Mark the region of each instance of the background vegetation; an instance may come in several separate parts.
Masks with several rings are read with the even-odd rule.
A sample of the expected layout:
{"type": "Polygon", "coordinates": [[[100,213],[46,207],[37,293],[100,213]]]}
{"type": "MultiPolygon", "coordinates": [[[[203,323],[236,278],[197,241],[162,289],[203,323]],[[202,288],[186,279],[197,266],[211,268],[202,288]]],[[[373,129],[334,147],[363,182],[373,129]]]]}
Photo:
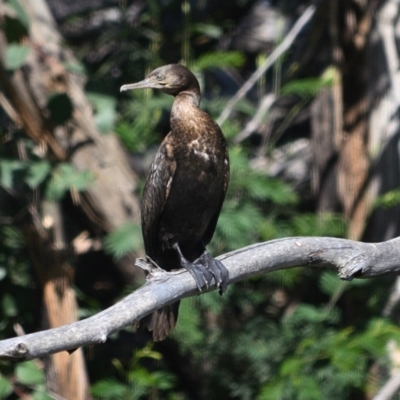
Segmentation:
{"type": "MultiPolygon", "coordinates": [[[[185,63],[198,77],[203,91],[202,107],[217,120],[233,95],[280,44],[309,1],[146,1],[46,1],[71,56],[58,59],[35,41],[31,29],[36,20],[27,1],[6,0],[0,23],[2,45],[0,141],[0,339],[57,325],[55,315],[71,315],[65,323],[94,314],[142,284],[143,278],[133,265],[134,256],[143,253],[137,207],[146,172],[162,137],[168,132],[168,117],[173,98],[147,90],[120,95],[120,85],[140,80],[154,67],[173,62],[185,63]],[[116,134],[126,152],[119,153],[110,145],[97,162],[116,163],[120,156],[130,168],[132,212],[121,221],[104,211],[112,193],[103,190],[92,200],[103,170],[81,164],[76,148],[84,155],[98,142],[116,134]],[[63,77],[74,75],[92,109],[96,133],[76,145],[73,138],[78,125],[76,93],[63,80],[55,85],[48,69],[36,76],[32,66],[61,64],[63,77]],[[43,134],[38,138],[31,133],[33,122],[26,123],[17,99],[27,97],[20,80],[28,81],[43,134]],[[58,145],[44,135],[47,129],[58,145]],[[42,61],[31,64],[33,57],[42,61]]],[[[394,92],[396,77],[391,75],[386,41],[380,25],[388,1],[327,0],[316,3],[316,13],[289,48],[236,106],[221,126],[229,142],[232,180],[210,251],[216,255],[257,242],[288,236],[337,236],[370,241],[382,241],[398,235],[398,106],[394,92]],[[266,96],[273,98],[271,105],[262,109],[266,96]]],[[[131,327],[113,336],[106,344],[82,350],[82,361],[71,367],[83,378],[76,384],[60,379],[70,360],[52,358],[16,364],[6,360],[0,361],[0,398],[135,399],[371,399],[397,366],[399,330],[395,277],[342,283],[333,272],[300,268],[276,272],[232,285],[221,299],[215,292],[182,301],[177,328],[165,342],[153,344],[146,332],[138,336],[131,327]],[[81,386],[80,394],[74,394],[73,386],[81,386]]],[[[391,38],[396,43],[398,33],[393,30],[391,38]]],[[[386,26],[398,26],[396,18],[386,26]]]]}

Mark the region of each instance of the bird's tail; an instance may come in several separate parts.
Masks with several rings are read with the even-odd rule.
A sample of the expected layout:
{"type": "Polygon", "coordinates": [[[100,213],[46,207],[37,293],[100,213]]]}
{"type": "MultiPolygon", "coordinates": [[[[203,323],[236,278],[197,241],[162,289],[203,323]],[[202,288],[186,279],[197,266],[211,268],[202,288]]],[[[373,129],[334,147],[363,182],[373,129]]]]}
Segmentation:
{"type": "Polygon", "coordinates": [[[143,318],[137,325],[137,330],[141,330],[147,328],[152,334],[153,341],[155,342],[164,340],[171,330],[175,327],[178,316],[178,313],[180,301],[174,303],[157,310],[147,317],[143,318]]]}

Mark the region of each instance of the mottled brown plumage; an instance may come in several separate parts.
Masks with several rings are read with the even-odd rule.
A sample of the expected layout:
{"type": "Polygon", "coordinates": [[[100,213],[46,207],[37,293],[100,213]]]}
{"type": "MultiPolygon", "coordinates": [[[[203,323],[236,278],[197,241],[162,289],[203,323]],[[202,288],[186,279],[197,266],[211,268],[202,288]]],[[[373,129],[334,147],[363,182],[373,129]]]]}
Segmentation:
{"type": "MultiPolygon", "coordinates": [[[[229,178],[229,161],[226,141],[218,125],[203,111],[199,108],[200,98],[200,90],[197,78],[185,67],[178,64],[171,64],[156,69],[141,82],[122,86],[121,90],[144,88],[159,89],[175,97],[170,116],[171,131],[164,139],[151,166],[144,190],[142,202],[142,229],[146,253],[157,265],[166,270],[185,268],[192,274],[200,291],[209,285],[214,277],[221,294],[226,290],[230,274],[220,261],[213,259],[207,252],[205,248],[212,238],[227,189],[229,178]]],[[[152,314],[151,319],[144,322],[153,333],[153,340],[162,340],[175,325],[179,302],[161,309],[152,314]]]]}

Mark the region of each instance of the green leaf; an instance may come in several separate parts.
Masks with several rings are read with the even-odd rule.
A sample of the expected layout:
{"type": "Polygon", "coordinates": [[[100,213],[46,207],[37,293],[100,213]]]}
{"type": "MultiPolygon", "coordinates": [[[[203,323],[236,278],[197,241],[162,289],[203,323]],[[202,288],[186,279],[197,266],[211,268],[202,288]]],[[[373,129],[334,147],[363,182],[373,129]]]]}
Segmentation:
{"type": "Polygon", "coordinates": [[[9,293],[5,293],[2,298],[1,301],[4,314],[8,317],[15,317],[18,313],[18,309],[15,300],[9,293]]]}
{"type": "Polygon", "coordinates": [[[42,161],[31,163],[28,168],[28,172],[25,181],[31,188],[35,188],[39,186],[46,178],[50,174],[51,170],[51,164],[46,160],[42,160],[42,161]]]}
{"type": "Polygon", "coordinates": [[[15,172],[23,169],[26,167],[26,163],[22,161],[14,160],[0,160],[0,181],[1,185],[7,188],[11,188],[13,187],[14,177],[15,172]]]}
{"type": "Polygon", "coordinates": [[[128,396],[129,387],[115,380],[109,379],[105,379],[107,380],[102,380],[95,383],[91,388],[91,392],[93,396],[103,399],[111,399],[109,400],[126,398],[127,394],[128,396]]]}
{"type": "Polygon", "coordinates": [[[388,209],[394,207],[400,203],[400,191],[399,189],[395,189],[387,192],[377,198],[374,203],[374,208],[383,207],[381,208],[388,209]]]}
{"type": "Polygon", "coordinates": [[[4,279],[7,275],[7,271],[6,268],[2,267],[0,267],[0,281],[4,279]]]}
{"type": "Polygon", "coordinates": [[[50,119],[54,125],[61,125],[68,121],[72,116],[73,110],[73,106],[71,101],[69,97],[66,93],[54,93],[48,98],[47,107],[50,114],[50,119]]]}
{"type": "Polygon", "coordinates": [[[35,390],[32,396],[32,399],[35,400],[54,400],[54,397],[49,396],[44,390],[38,391],[40,390],[35,390]]]}
{"type": "Polygon", "coordinates": [[[29,27],[30,23],[28,15],[25,10],[24,8],[19,1],[20,0],[8,0],[8,4],[13,8],[17,15],[18,20],[27,30],[29,27]]]}
{"type": "Polygon", "coordinates": [[[331,86],[333,82],[330,76],[332,75],[326,72],[322,77],[312,78],[306,78],[299,80],[293,80],[287,83],[282,89],[282,94],[296,94],[304,98],[315,96],[322,88],[331,86]]]}
{"type": "Polygon", "coordinates": [[[35,385],[43,383],[45,378],[43,371],[40,369],[34,361],[27,361],[17,365],[15,372],[18,382],[28,385],[35,385]]]}
{"type": "Polygon", "coordinates": [[[199,57],[196,61],[191,67],[196,70],[204,70],[210,68],[218,68],[233,67],[238,68],[242,66],[245,62],[245,58],[241,52],[235,51],[220,51],[216,52],[211,52],[199,57]]]}
{"type": "Polygon", "coordinates": [[[218,39],[222,36],[223,32],[222,28],[218,25],[202,23],[197,23],[199,24],[195,24],[194,29],[197,32],[213,39],[218,39]]]}
{"type": "Polygon", "coordinates": [[[113,129],[115,121],[116,115],[115,110],[116,104],[116,100],[114,97],[101,94],[97,93],[88,93],[87,95],[89,99],[94,107],[95,115],[95,121],[98,128],[102,133],[108,133],[113,129]]]}
{"type": "Polygon", "coordinates": [[[4,399],[8,397],[7,396],[11,394],[13,390],[13,386],[10,381],[6,378],[4,376],[0,375],[0,399],[4,399]]]}
{"type": "Polygon", "coordinates": [[[346,282],[341,281],[336,274],[330,271],[324,271],[321,276],[319,283],[319,284],[321,291],[330,296],[334,295],[340,288],[340,290],[344,290],[342,286],[346,284],[346,282]]]}
{"type": "Polygon", "coordinates": [[[65,67],[68,71],[78,75],[84,75],[86,74],[86,70],[84,64],[76,60],[72,62],[71,61],[64,64],[65,67]]]}
{"type": "Polygon", "coordinates": [[[89,171],[84,171],[80,172],[75,170],[72,164],[66,163],[60,163],[53,172],[51,181],[49,183],[46,189],[46,197],[51,200],[58,200],[62,198],[67,191],[73,189],[79,191],[85,190],[93,180],[94,178],[93,174],[89,171]]]}
{"type": "Polygon", "coordinates": [[[5,58],[6,69],[13,71],[17,69],[24,64],[26,58],[30,52],[30,48],[25,45],[15,44],[11,44],[7,46],[5,58]]]}
{"type": "Polygon", "coordinates": [[[121,226],[116,230],[107,235],[104,241],[104,246],[106,251],[114,256],[114,257],[119,258],[128,253],[140,249],[142,246],[142,237],[141,230],[140,226],[132,223],[126,223],[121,226]]]}

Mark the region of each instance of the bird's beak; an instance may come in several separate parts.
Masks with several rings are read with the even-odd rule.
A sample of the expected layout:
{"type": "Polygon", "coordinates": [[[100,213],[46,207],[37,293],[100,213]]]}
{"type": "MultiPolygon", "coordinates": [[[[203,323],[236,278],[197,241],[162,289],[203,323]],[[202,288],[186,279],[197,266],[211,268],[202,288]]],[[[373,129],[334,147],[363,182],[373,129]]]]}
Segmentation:
{"type": "Polygon", "coordinates": [[[121,86],[120,91],[121,92],[135,89],[152,88],[158,89],[162,87],[158,82],[155,82],[149,79],[145,79],[141,81],[136,83],[128,84],[121,86]]]}

